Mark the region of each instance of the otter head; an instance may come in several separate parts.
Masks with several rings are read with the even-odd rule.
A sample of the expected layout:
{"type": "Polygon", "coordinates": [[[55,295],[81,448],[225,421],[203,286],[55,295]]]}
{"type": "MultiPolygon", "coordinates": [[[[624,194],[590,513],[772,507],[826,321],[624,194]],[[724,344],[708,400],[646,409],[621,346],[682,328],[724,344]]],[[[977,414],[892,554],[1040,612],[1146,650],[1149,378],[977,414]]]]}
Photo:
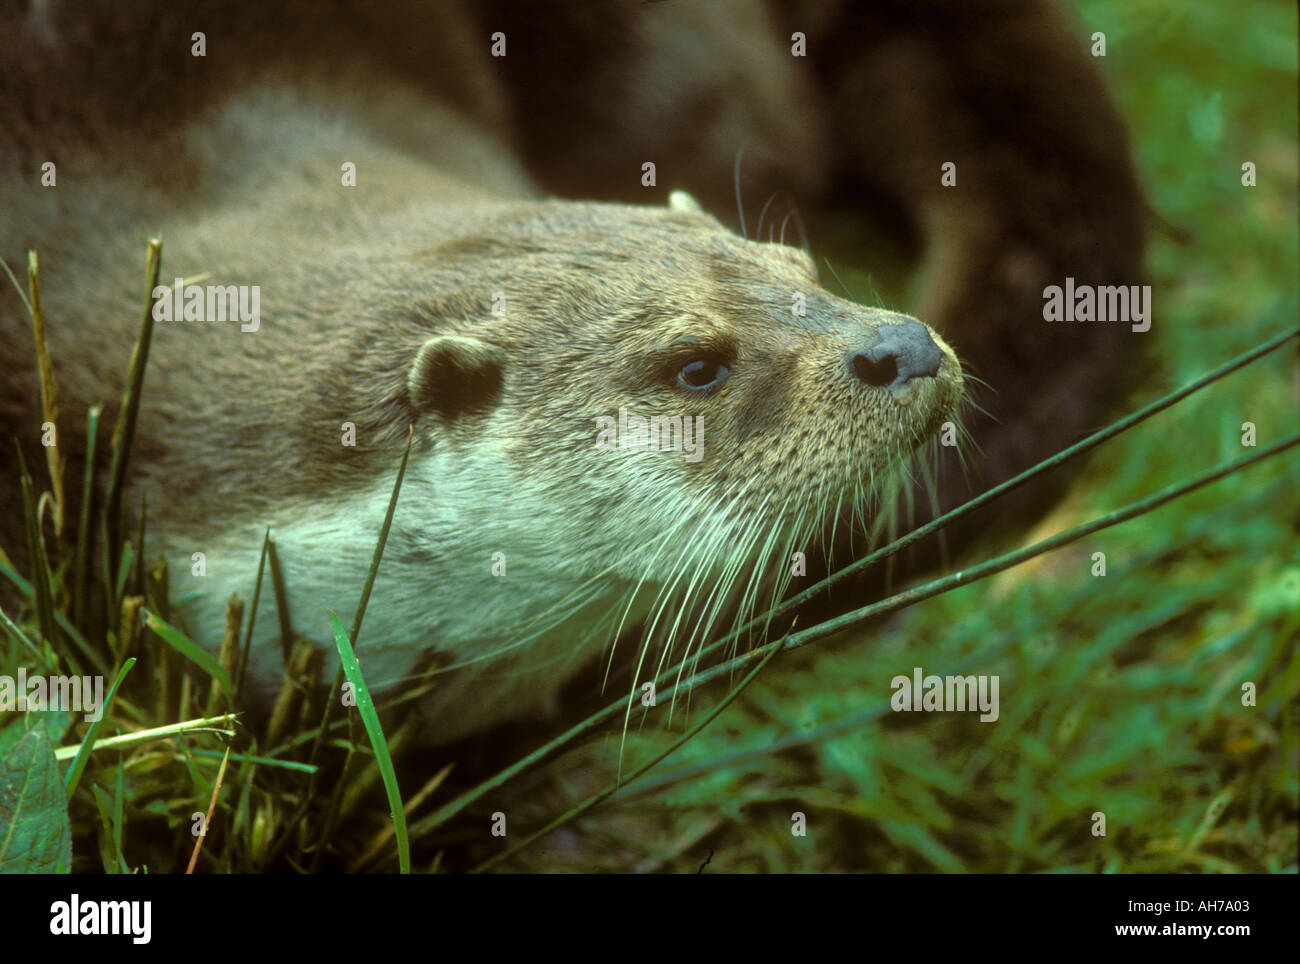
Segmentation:
{"type": "MultiPolygon", "coordinates": [[[[763,576],[788,570],[792,552],[816,552],[824,525],[839,509],[863,508],[883,477],[952,418],[962,392],[961,366],[942,338],[916,319],[847,302],[821,288],[813,262],[800,249],[739,239],[681,195],[666,209],[564,202],[503,207],[466,225],[468,234],[420,252],[420,265],[462,279],[456,302],[429,306],[432,333],[411,359],[404,389],[445,499],[473,498],[476,508],[459,511],[461,523],[532,571],[564,612],[590,598],[598,612],[609,613],[613,595],[663,607],[685,592],[721,605],[763,576]]],[[[547,605],[545,591],[532,604],[547,605]]]]}
{"type": "MultiPolygon", "coordinates": [[[[811,261],[800,249],[745,241],[680,197],[668,208],[548,201],[411,204],[363,238],[282,270],[268,293],[266,319],[255,337],[215,326],[157,339],[163,375],[222,358],[220,389],[241,404],[197,407],[215,383],[177,377],[166,418],[193,420],[183,452],[157,468],[172,492],[197,491],[222,509],[219,532],[190,533],[181,518],[168,531],[174,557],[186,561],[193,544],[214,546],[232,580],[257,568],[261,532],[271,523],[293,608],[307,620],[353,606],[390,499],[397,462],[412,425],[413,445],[365,625],[368,680],[381,690],[414,672],[429,649],[448,670],[438,688],[440,739],[515,714],[640,620],[646,639],[686,644],[760,605],[759,588],[781,591],[795,553],[818,553],[827,523],[841,510],[865,512],[880,480],[952,417],[963,387],[959,364],[939,336],[911,318],[850,303],[823,290],[811,261]],[[224,352],[194,350],[198,337],[231,339],[224,352]],[[281,427],[274,448],[258,449],[266,425],[281,427]],[[191,485],[176,482],[189,465],[204,470],[191,485]],[[247,454],[229,459],[231,439],[247,454]]],[[[266,609],[254,677],[274,686],[274,611],[266,609]]],[[[232,585],[201,588],[202,619],[219,626],[232,585]]]]}

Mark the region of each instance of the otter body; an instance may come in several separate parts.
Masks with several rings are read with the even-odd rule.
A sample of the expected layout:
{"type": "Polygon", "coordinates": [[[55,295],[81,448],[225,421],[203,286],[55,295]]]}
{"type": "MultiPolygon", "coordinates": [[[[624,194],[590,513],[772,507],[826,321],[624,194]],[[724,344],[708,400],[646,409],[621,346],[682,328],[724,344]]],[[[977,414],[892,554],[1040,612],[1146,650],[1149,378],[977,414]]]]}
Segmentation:
{"type": "MultiPolygon", "coordinates": [[[[327,612],[354,610],[411,425],[412,455],[360,643],[365,675],[379,690],[398,683],[434,654],[449,671],[438,688],[434,739],[453,739],[527,708],[636,621],[679,639],[705,633],[725,607],[754,608],[760,587],[784,587],[792,552],[816,553],[824,527],[955,415],[964,382],[955,354],[938,332],[900,314],[857,306],[827,293],[802,250],[744,239],[685,199],[644,198],[641,163],[658,160],[660,179],[691,190],[716,212],[738,148],[747,147],[752,182],[831,199],[837,170],[862,158],[827,133],[861,73],[818,77],[842,51],[808,69],[791,57],[776,13],[759,4],[540,13],[525,5],[400,7],[382,24],[347,2],[316,10],[128,8],[39,2],[6,7],[3,27],[27,46],[3,54],[10,83],[0,233],[11,266],[36,248],[60,410],[60,445],[75,467],[88,405],[106,403],[110,425],[139,316],[143,240],[161,230],[164,281],[257,290],[257,322],[157,321],[133,454],[128,505],[149,495],[148,556],[165,555],[187,624],[202,644],[215,647],[229,594],[250,598],[264,530],[272,528],[298,634],[328,643],[327,612]],[[630,416],[692,424],[700,455],[599,445],[600,427],[630,416]],[[551,199],[554,190],[656,204],[594,203],[551,199]],[[126,43],[145,52],[134,73],[108,52],[126,43]],[[504,60],[489,55],[495,30],[511,45],[504,60]],[[56,161],[57,185],[40,184],[44,161],[56,161]],[[193,32],[203,30],[207,56],[193,57],[193,32]],[[677,626],[686,610],[705,613],[699,626],[677,626]],[[804,112],[826,90],[829,109],[804,112]],[[590,175],[590,193],[564,181],[590,175]]],[[[953,203],[927,186],[914,217],[944,237],[927,248],[944,281],[930,287],[936,314],[988,358],[987,304],[966,327],[955,323],[972,267],[1008,217],[987,197],[953,203]],[[950,222],[966,206],[981,211],[971,222],[950,222]]],[[[38,464],[41,420],[29,326],[18,297],[5,290],[0,340],[8,364],[0,388],[0,418],[38,464]]],[[[1026,292],[1074,260],[1023,230],[990,284],[1013,289],[1002,302],[1024,310],[1026,292]]],[[[284,675],[275,605],[265,592],[258,615],[248,683],[265,704],[284,675]]],[[[1130,251],[1089,255],[1094,275],[1132,266],[1137,235],[1121,196],[1137,194],[1124,161],[1104,185],[1122,209],[1097,230],[1123,225],[1130,251]]],[[[1035,453],[1020,432],[987,438],[998,477],[1035,453]]],[[[810,7],[806,29],[814,45],[859,16],[848,6],[810,7]]],[[[1056,438],[1093,415],[1098,387],[1060,414],[1056,438]]],[[[1013,334],[1021,354],[1083,342],[1053,343],[1038,329],[1013,334]]],[[[913,34],[903,8],[878,7],[919,50],[936,41],[913,34]]],[[[1006,13],[1057,21],[1038,4],[1006,4],[1006,13]]],[[[13,553],[19,518],[7,511],[4,546],[13,553]]],[[[1087,343],[1093,357],[1110,358],[1115,345],[1087,343]]],[[[956,475],[955,455],[939,461],[944,479],[956,475]]],[[[932,76],[937,96],[956,90],[932,76]]]]}

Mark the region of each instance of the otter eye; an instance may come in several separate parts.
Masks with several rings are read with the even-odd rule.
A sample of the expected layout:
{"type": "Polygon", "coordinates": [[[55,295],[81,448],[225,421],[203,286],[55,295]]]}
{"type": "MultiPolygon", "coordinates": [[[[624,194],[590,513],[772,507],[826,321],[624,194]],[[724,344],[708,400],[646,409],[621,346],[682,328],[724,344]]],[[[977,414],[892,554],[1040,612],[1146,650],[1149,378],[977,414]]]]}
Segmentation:
{"type": "Polygon", "coordinates": [[[728,367],[714,360],[697,359],[688,362],[682,366],[677,375],[678,384],[693,391],[705,391],[715,388],[725,380],[729,373],[728,367]]]}

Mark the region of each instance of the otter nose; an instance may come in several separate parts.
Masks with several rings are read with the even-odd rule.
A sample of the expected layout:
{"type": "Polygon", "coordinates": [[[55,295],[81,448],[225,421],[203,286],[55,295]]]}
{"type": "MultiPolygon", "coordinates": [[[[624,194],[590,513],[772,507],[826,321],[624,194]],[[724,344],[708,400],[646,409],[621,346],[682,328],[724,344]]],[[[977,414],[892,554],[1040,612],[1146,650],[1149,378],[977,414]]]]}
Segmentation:
{"type": "Polygon", "coordinates": [[[924,325],[914,320],[903,324],[884,326],[876,330],[878,341],[872,347],[851,351],[848,357],[849,366],[855,376],[863,382],[874,387],[898,389],[905,386],[913,379],[936,376],[939,372],[943,355],[924,325]]]}

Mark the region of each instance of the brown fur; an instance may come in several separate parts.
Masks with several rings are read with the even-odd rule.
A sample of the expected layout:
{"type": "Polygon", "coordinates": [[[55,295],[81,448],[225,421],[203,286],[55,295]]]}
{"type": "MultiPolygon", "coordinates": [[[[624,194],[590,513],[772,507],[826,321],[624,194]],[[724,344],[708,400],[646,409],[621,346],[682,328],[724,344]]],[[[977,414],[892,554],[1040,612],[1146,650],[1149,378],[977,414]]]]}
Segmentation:
{"type": "MultiPolygon", "coordinates": [[[[4,52],[4,256],[14,265],[28,245],[40,246],[51,283],[67,278],[82,305],[100,289],[83,265],[133,278],[144,233],[167,211],[207,212],[227,168],[217,146],[177,149],[176,126],[243,87],[283,78],[296,88],[318,89],[321,77],[349,78],[334,89],[408,88],[410,99],[368,97],[354,117],[371,118],[388,142],[426,154],[432,137],[402,133],[408,124],[443,104],[471,120],[491,164],[515,145],[533,180],[557,194],[654,202],[664,195],[639,186],[640,163],[655,159],[661,185],[687,188],[724,220],[733,206],[731,175],[737,149],[745,147],[742,180],[752,205],[779,188],[795,197],[815,239],[821,210],[882,201],[921,242],[928,282],[918,313],[949,338],[972,371],[993,388],[976,399],[990,414],[969,423],[984,456],[972,460],[973,486],[996,482],[1094,426],[1121,386],[1137,347],[1124,331],[1043,325],[1041,289],[1070,273],[1081,281],[1136,283],[1140,280],[1140,200],[1123,130],[1085,50],[1086,33],[1038,0],[1003,0],[975,5],[943,2],[632,4],[397,4],[375,17],[363,4],[202,3],[162,5],[11,3],[2,15],[6,35],[37,41],[9,44],[4,52]],[[37,165],[48,158],[59,163],[59,191],[37,187],[37,165]],[[943,159],[958,163],[959,188],[940,189],[936,170],[943,159]],[[488,57],[486,34],[501,29],[510,41],[506,59],[488,57]],[[789,57],[788,35],[798,28],[809,35],[807,59],[789,57]],[[210,54],[201,60],[188,55],[191,32],[206,29],[210,54]],[[78,180],[94,175],[96,183],[76,195],[78,180]],[[110,170],[128,182],[104,182],[110,170]]],[[[946,471],[943,500],[963,499],[972,488],[946,471]]],[[[435,160],[445,167],[454,155],[441,138],[435,160]]],[[[290,163],[291,146],[270,164],[290,163]]]]}
{"type": "MultiPolygon", "coordinates": [[[[751,229],[759,200],[780,189],[795,198],[813,239],[833,215],[886,216],[919,246],[925,315],[992,388],[971,426],[983,453],[970,459],[976,488],[1004,478],[1094,426],[1120,386],[1135,343],[1122,327],[1045,325],[1041,289],[1070,275],[1090,284],[1140,282],[1140,199],[1123,131],[1078,30],[1046,3],[1008,0],[971,7],[934,2],[543,5],[516,3],[397,5],[378,14],[363,3],[72,4],[53,0],[0,5],[0,32],[23,39],[0,52],[6,99],[0,110],[0,243],[11,266],[38,248],[60,409],[61,444],[75,476],[86,406],[102,401],[110,425],[141,303],[144,238],[160,228],[165,239],[163,281],[210,272],[212,283],[263,285],[263,330],[250,337],[229,326],[157,326],[131,480],[151,493],[151,515],[196,539],[240,519],[275,524],[312,514],[318,493],[360,487],[394,460],[411,417],[410,366],[430,334],[472,332],[500,290],[514,306],[492,340],[510,361],[505,384],[523,403],[517,457],[559,478],[574,464],[526,433],[539,410],[581,419],[609,412],[608,398],[581,397],[592,378],[634,393],[663,335],[722,329],[767,368],[747,389],[745,365],[710,414],[730,457],[693,472],[706,493],[764,479],[773,506],[837,497],[896,435],[909,444],[933,432],[953,402],[944,389],[909,412],[857,410],[829,388],[821,368],[854,325],[889,323],[822,292],[802,256],[731,239],[706,217],[662,211],[667,187],[688,188],[712,213],[730,221],[737,151],[751,229]],[[811,295],[807,324],[768,325],[795,286],[811,295]],[[657,205],[654,214],[539,199],[547,193],[657,205]],[[810,405],[864,429],[827,434],[806,415],[810,405]],[[358,448],[337,445],[341,422],[358,423],[358,448]],[[939,164],[958,164],[958,188],[939,188],[939,164]],[[488,34],[506,32],[508,57],[490,58],[488,34]],[[792,31],[808,34],[808,58],[789,56],[792,31]],[[58,164],[58,188],[40,187],[40,163],[58,164]],[[641,163],[657,163],[659,188],[641,187],[641,163]],[[208,57],[189,55],[193,31],[207,32],[208,57]],[[357,163],[357,187],[339,187],[342,162],[357,163]],[[608,358],[610,327],[625,329],[625,349],[608,358]]],[[[40,464],[35,369],[24,309],[8,288],[0,296],[0,422],[40,464]]],[[[972,490],[953,458],[941,461],[941,502],[953,504],[972,490]]],[[[442,421],[444,439],[474,432],[469,414],[442,421]]],[[[6,457],[0,492],[12,507],[14,478],[6,457]]],[[[5,512],[4,546],[15,546],[15,512],[5,512]]],[[[599,501],[574,512],[600,519],[599,501]]],[[[1051,484],[1020,507],[1050,498],[1051,484]]]]}

